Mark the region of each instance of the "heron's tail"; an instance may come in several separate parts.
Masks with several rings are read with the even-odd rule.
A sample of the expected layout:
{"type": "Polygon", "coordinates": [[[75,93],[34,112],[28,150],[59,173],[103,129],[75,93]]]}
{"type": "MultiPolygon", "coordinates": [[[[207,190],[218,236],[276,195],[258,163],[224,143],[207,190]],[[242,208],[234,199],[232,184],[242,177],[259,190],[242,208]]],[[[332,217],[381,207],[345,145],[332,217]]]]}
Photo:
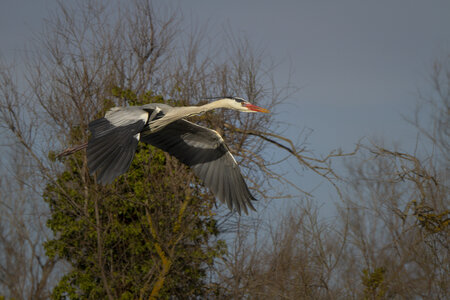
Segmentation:
{"type": "Polygon", "coordinates": [[[117,127],[113,125],[105,118],[101,118],[90,123],[89,128],[92,134],[91,138],[88,143],[87,151],[88,165],[91,174],[97,173],[97,182],[104,184],[111,183],[116,177],[126,172],[129,168],[133,159],[138,143],[140,136],[139,132],[143,124],[134,123],[124,126],[117,127]]]}

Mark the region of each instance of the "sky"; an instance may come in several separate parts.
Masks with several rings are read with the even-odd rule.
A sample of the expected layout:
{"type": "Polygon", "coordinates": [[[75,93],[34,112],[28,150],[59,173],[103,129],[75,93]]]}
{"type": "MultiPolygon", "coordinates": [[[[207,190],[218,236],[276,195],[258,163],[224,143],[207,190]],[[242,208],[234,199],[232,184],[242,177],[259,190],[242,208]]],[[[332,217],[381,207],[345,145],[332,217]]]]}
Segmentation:
{"type": "MultiPolygon", "coordinates": [[[[402,149],[406,151],[415,144],[416,134],[413,128],[404,121],[403,117],[411,114],[418,99],[417,91],[424,86],[434,60],[450,53],[450,1],[396,0],[367,1],[237,0],[220,1],[216,0],[170,0],[179,9],[187,20],[199,24],[207,24],[212,32],[221,32],[225,27],[244,35],[280,63],[276,73],[278,82],[285,83],[292,69],[291,83],[300,88],[277,113],[276,119],[291,124],[287,132],[293,140],[305,128],[313,131],[308,140],[308,148],[323,154],[337,148],[351,150],[361,137],[367,140],[383,140],[389,145],[397,144],[402,149]]],[[[0,5],[0,55],[12,62],[15,56],[41,27],[48,11],[56,8],[56,1],[44,0],[1,0],[0,5]]]]}

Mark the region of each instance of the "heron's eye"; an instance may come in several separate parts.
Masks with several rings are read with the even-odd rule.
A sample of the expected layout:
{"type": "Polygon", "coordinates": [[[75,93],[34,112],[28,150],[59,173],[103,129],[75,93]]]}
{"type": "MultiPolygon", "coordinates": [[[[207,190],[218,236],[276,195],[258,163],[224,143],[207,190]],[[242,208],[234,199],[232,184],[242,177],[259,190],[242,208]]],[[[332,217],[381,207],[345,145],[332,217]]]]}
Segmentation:
{"type": "Polygon", "coordinates": [[[244,101],[244,100],[239,98],[235,98],[235,101],[239,103],[243,103],[244,101]]]}

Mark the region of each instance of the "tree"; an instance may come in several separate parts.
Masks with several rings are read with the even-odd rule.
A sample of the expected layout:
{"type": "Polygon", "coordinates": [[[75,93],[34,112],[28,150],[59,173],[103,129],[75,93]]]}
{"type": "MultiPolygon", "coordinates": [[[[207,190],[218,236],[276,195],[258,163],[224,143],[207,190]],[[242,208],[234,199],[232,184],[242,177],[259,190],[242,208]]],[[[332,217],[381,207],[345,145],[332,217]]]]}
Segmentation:
{"type": "MultiPolygon", "coordinates": [[[[54,290],[53,297],[58,299],[67,294],[72,300],[80,297],[125,299],[138,297],[146,298],[150,295],[189,297],[204,295],[209,292],[203,279],[206,274],[207,265],[213,263],[214,258],[222,252],[222,241],[211,242],[211,236],[218,233],[216,223],[211,212],[212,199],[199,184],[191,185],[195,181],[188,169],[158,149],[141,145],[129,171],[112,184],[104,187],[98,185],[77,166],[82,165],[84,153],[78,153],[64,162],[67,166],[56,182],[47,185],[43,199],[50,205],[51,217],[47,223],[56,236],[45,244],[48,255],[52,258],[59,257],[70,263],[74,269],[65,275],[54,290]]],[[[146,94],[141,101],[148,102],[163,101],[161,97],[146,94]]],[[[140,102],[137,96],[127,91],[133,102],[140,102]]],[[[125,93],[116,88],[115,92],[125,93]]],[[[75,127],[73,137],[77,137],[75,127]]]]}
{"type": "Polygon", "coordinates": [[[0,185],[0,298],[4,296],[13,299],[49,299],[51,281],[55,280],[54,270],[64,267],[54,259],[47,259],[42,244],[51,232],[45,227],[45,220],[47,216],[47,210],[40,199],[40,190],[35,184],[40,181],[35,175],[37,166],[35,161],[29,159],[28,150],[34,144],[25,142],[34,139],[34,132],[24,130],[25,124],[13,120],[20,120],[24,117],[23,112],[19,112],[15,109],[25,106],[27,98],[19,90],[13,76],[13,69],[4,65],[0,65],[0,119],[0,133],[2,137],[2,157],[0,161],[1,172],[0,185]]]}
{"type": "MultiPolygon", "coordinates": [[[[38,49],[28,57],[28,93],[24,99],[18,96],[2,102],[2,116],[12,140],[23,147],[26,159],[33,163],[34,187],[49,205],[50,213],[47,223],[53,233],[44,245],[50,261],[66,261],[72,266],[53,291],[53,297],[135,297],[181,295],[202,295],[215,292],[216,287],[209,288],[206,279],[208,268],[223,250],[223,242],[213,237],[226,231],[231,222],[229,213],[222,210],[212,210],[213,198],[186,168],[169,156],[151,147],[140,146],[131,170],[110,186],[100,188],[89,175],[84,151],[61,162],[55,159],[55,150],[86,142],[89,136],[88,123],[112,106],[164,101],[174,105],[194,104],[197,99],[220,95],[240,95],[256,103],[263,101],[273,108],[282,100],[282,92],[276,89],[261,53],[254,52],[247,41],[231,37],[230,53],[222,51],[220,45],[205,56],[200,50],[205,42],[201,30],[188,35],[180,35],[179,18],[176,11],[162,7],[155,9],[150,1],[135,1],[131,7],[111,6],[105,1],[80,1],[72,6],[60,3],[60,11],[47,21],[38,49]]],[[[269,115],[261,118],[220,111],[202,116],[195,120],[220,131],[234,154],[242,153],[237,156],[256,193],[265,198],[263,177],[258,172],[270,172],[263,159],[264,141],[235,131],[235,127],[264,130],[272,121],[269,115]]]]}
{"type": "MultiPolygon", "coordinates": [[[[326,168],[332,155],[320,160],[308,160],[285,140],[278,146],[291,153],[301,165],[317,166],[316,171],[328,176],[336,188],[337,217],[327,219],[320,216],[320,207],[307,195],[270,218],[257,220],[252,224],[244,224],[239,227],[234,239],[228,242],[230,250],[216,266],[224,293],[228,298],[339,299],[354,299],[416,298],[445,299],[449,291],[449,216],[449,132],[450,66],[447,60],[436,62],[431,75],[431,89],[425,98],[422,93],[419,108],[410,122],[417,128],[420,135],[416,152],[393,150],[379,144],[360,145],[346,163],[347,173],[338,174],[336,169],[326,168]],[[316,165],[317,161],[327,163],[316,165]]],[[[268,138],[268,134],[253,132],[268,138]]]]}
{"type": "Polygon", "coordinates": [[[350,163],[349,192],[341,209],[343,219],[348,220],[349,240],[347,252],[352,253],[354,257],[348,257],[348,264],[353,267],[348,270],[352,274],[363,272],[361,286],[354,285],[350,293],[364,296],[369,299],[399,296],[405,298],[420,297],[438,299],[444,299],[449,291],[448,273],[450,269],[448,248],[450,224],[448,171],[450,167],[448,158],[450,136],[448,132],[450,99],[450,66],[448,58],[434,64],[429,83],[428,98],[421,97],[419,108],[410,122],[418,129],[419,136],[415,152],[411,153],[405,151],[385,149],[388,147],[374,144],[367,146],[361,161],[350,163]],[[428,123],[425,127],[422,122],[428,123]]]}

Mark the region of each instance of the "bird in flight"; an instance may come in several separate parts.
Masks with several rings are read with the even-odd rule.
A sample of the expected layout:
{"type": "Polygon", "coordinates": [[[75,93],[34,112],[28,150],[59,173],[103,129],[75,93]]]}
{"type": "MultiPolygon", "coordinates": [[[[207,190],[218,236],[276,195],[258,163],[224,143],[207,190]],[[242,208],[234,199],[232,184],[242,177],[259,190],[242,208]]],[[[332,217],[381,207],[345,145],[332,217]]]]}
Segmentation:
{"type": "Polygon", "coordinates": [[[221,202],[226,203],[231,211],[235,210],[240,214],[242,210],[247,214],[249,209],[256,210],[250,201],[256,200],[250,192],[239,169],[238,165],[221,136],[215,131],[183,119],[190,116],[197,115],[218,108],[226,108],[244,112],[256,112],[269,113],[267,109],[256,106],[241,98],[235,97],[227,97],[201,106],[172,107],[166,104],[152,103],[141,106],[121,107],[115,107],[109,110],[104,117],[93,121],[89,125],[91,137],[87,145],[87,151],[88,167],[91,174],[96,173],[98,182],[102,184],[111,183],[114,179],[128,170],[135,154],[139,141],[155,146],[170,154],[191,168],[196,174],[221,202]]]}

